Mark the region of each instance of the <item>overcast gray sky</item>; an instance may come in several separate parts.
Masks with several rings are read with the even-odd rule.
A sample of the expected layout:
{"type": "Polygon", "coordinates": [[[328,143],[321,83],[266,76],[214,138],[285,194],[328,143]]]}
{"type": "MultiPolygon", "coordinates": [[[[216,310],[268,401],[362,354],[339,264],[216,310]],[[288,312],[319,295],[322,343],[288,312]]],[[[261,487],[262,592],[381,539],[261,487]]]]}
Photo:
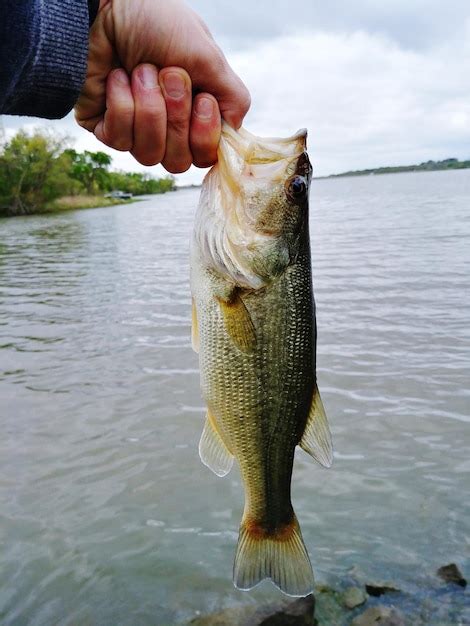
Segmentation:
{"type": "MultiPolygon", "coordinates": [[[[252,107],[244,126],[258,134],[277,135],[290,134],[301,126],[309,129],[309,147],[316,174],[321,175],[353,169],[392,164],[405,164],[449,157],[470,158],[470,0],[450,0],[446,3],[434,0],[342,0],[291,2],[283,0],[237,0],[233,1],[189,0],[189,4],[204,18],[232,64],[252,92],[252,107]]],[[[105,148],[90,135],[76,127],[72,117],[51,124],[75,138],[77,149],[104,149],[113,155],[115,167],[135,170],[146,169],[134,162],[130,156],[105,148]]],[[[21,125],[35,126],[46,124],[38,119],[4,116],[3,120],[8,135],[21,125]]],[[[189,172],[178,177],[181,183],[200,181],[204,172],[192,168],[189,172]]],[[[161,168],[149,168],[159,175],[161,168]]]]}

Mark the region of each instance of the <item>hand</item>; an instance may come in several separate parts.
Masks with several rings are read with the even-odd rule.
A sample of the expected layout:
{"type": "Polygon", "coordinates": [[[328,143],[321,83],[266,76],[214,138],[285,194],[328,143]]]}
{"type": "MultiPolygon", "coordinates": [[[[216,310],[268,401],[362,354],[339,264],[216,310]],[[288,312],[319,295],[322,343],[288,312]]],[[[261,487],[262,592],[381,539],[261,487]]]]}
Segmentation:
{"type": "Polygon", "coordinates": [[[200,167],[207,167],[215,162],[220,133],[221,117],[234,127],[239,128],[250,105],[250,97],[246,88],[230,67],[202,20],[180,0],[102,0],[99,12],[90,33],[88,67],[86,80],[75,109],[76,119],[81,126],[91,131],[107,145],[119,150],[128,151],[142,164],[151,165],[161,162],[168,171],[175,173],[186,171],[192,163],[200,167]]]}

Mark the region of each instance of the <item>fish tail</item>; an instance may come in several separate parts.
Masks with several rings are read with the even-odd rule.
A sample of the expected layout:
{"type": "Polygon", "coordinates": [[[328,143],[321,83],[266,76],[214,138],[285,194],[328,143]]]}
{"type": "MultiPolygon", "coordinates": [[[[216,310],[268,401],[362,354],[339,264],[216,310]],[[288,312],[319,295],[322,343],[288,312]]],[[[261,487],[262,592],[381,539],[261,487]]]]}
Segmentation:
{"type": "Polygon", "coordinates": [[[287,595],[301,597],[305,596],[312,592],[314,580],[312,568],[296,517],[294,513],[290,522],[274,532],[267,532],[262,526],[246,517],[242,520],[234,566],[233,579],[236,587],[242,590],[250,589],[266,578],[270,578],[277,587],[287,595]]]}

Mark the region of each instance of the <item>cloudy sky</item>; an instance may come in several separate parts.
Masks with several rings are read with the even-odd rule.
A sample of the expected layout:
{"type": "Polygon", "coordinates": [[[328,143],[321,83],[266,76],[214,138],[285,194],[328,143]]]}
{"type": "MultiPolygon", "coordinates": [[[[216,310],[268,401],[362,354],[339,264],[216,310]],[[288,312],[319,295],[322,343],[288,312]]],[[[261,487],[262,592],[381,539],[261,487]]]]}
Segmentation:
{"type": "MultiPolygon", "coordinates": [[[[290,134],[301,126],[309,129],[309,148],[317,175],[383,165],[405,164],[449,157],[470,158],[470,0],[450,0],[446,3],[435,0],[345,0],[307,0],[295,4],[286,0],[222,0],[189,0],[189,4],[203,16],[233,66],[251,90],[253,104],[244,125],[256,134],[277,135],[290,134]]],[[[69,116],[50,125],[74,137],[76,149],[102,149],[112,153],[114,167],[129,170],[149,169],[156,174],[162,173],[161,167],[143,168],[128,155],[105,148],[90,135],[76,126],[69,116]]],[[[40,119],[3,116],[7,136],[21,125],[45,125],[40,119]]],[[[193,169],[177,178],[181,184],[200,181],[204,171],[193,169]]]]}

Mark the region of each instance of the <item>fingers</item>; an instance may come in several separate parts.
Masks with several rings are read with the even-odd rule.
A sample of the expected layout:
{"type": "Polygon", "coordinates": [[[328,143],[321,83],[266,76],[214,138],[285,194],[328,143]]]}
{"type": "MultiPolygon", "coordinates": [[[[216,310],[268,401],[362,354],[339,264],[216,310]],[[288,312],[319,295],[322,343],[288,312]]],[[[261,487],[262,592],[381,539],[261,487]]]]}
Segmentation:
{"type": "Polygon", "coordinates": [[[191,80],[187,72],[181,68],[175,67],[167,67],[159,72],[159,79],[166,105],[167,115],[167,125],[166,148],[162,164],[170,173],[181,173],[189,169],[192,162],[192,156],[189,146],[189,133],[192,99],[192,89],[191,80]]]}
{"type": "Polygon", "coordinates": [[[132,154],[140,163],[147,166],[154,165],[161,162],[165,155],[165,148],[167,132],[167,119],[166,104],[159,84],[157,68],[150,64],[141,64],[133,70],[131,83],[135,109],[134,118],[134,134],[132,154]]]}
{"type": "Polygon", "coordinates": [[[125,70],[121,69],[117,69],[110,72],[107,80],[106,91],[106,111],[103,119],[95,126],[94,133],[98,139],[107,145],[117,150],[124,151],[132,150],[133,144],[134,110],[134,100],[129,79],[125,70]]]}
{"type": "Polygon", "coordinates": [[[213,96],[207,93],[201,93],[194,98],[190,130],[190,146],[194,164],[198,167],[208,167],[215,163],[217,159],[217,148],[219,143],[221,131],[221,117],[217,101],[213,96]]]}
{"type": "Polygon", "coordinates": [[[130,82],[125,70],[121,68],[112,71],[108,78],[106,88],[106,109],[103,119],[97,123],[94,132],[97,138],[107,145],[118,150],[130,152],[142,164],[148,166],[160,163],[171,173],[183,173],[194,163],[198,167],[208,167],[216,162],[221,130],[221,114],[218,101],[210,93],[199,93],[192,102],[192,87],[190,77],[184,69],[171,66],[160,71],[152,64],[141,64],[134,68],[130,82]]]}

